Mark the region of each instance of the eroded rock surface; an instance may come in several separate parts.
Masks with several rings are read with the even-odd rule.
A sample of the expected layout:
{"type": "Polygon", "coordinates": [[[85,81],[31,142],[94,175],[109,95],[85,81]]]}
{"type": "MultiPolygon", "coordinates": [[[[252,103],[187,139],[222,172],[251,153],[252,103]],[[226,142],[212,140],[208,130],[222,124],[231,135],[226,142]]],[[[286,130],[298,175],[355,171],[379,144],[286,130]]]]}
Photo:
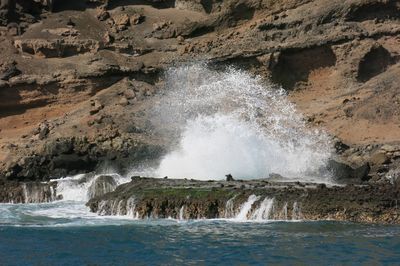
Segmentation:
{"type": "Polygon", "coordinates": [[[290,182],[271,182],[267,180],[241,181],[205,181],[158,179],[134,177],[131,182],[118,187],[115,191],[90,200],[87,204],[93,212],[97,212],[101,215],[127,215],[133,218],[173,218],[180,219],[229,218],[247,220],[294,220],[298,219],[311,220],[331,220],[400,224],[400,210],[398,206],[398,200],[400,196],[400,186],[388,184],[333,186],[328,186],[321,184],[290,182]]]}
{"type": "Polygon", "coordinates": [[[36,182],[26,182],[24,183],[12,181],[8,181],[0,180],[0,203],[40,203],[51,202],[59,199],[56,194],[56,189],[57,183],[55,182],[46,183],[36,182]]]}
{"type": "Polygon", "coordinates": [[[156,134],[148,120],[148,110],[157,103],[157,95],[163,91],[164,71],[171,66],[189,62],[206,61],[216,67],[230,65],[247,70],[279,85],[288,91],[289,98],[306,117],[310,127],[323,128],[344,144],[338,151],[339,159],[355,169],[369,164],[368,182],[387,181],[386,174],[400,165],[400,101],[398,90],[400,75],[400,22],[399,1],[361,0],[342,1],[310,0],[259,1],[255,0],[231,1],[147,1],[137,4],[132,1],[17,1],[15,7],[9,5],[15,1],[1,1],[0,10],[0,61],[0,176],[8,180],[41,180],[95,170],[103,164],[111,164],[120,171],[144,161],[155,161],[165,152],[169,142],[156,134]]]}

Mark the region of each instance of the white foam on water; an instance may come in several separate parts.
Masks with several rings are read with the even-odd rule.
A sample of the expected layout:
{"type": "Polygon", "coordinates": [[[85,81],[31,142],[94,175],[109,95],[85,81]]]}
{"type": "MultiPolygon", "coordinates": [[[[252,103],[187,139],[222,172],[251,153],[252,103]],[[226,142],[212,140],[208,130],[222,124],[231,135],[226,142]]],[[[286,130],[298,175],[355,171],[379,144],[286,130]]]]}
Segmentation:
{"type": "Polygon", "coordinates": [[[167,176],[174,178],[189,177],[199,179],[221,179],[230,172],[234,177],[247,179],[268,177],[272,173],[277,173],[286,177],[297,178],[308,176],[321,176],[320,169],[324,166],[330,155],[330,142],[328,136],[322,131],[309,129],[293,104],[288,101],[284,91],[262,82],[260,78],[252,76],[245,72],[233,69],[223,72],[212,71],[203,65],[192,65],[169,70],[166,76],[166,90],[155,108],[152,121],[158,131],[163,133],[167,139],[177,139],[170,151],[161,161],[155,175],[160,177],[167,176]]]}
{"type": "Polygon", "coordinates": [[[53,227],[76,226],[84,226],[88,225],[92,226],[101,225],[126,224],[131,222],[132,218],[116,216],[100,216],[95,213],[90,212],[89,208],[82,202],[64,201],[55,201],[57,202],[45,203],[15,204],[0,204],[0,217],[1,215],[0,225],[5,226],[17,226],[40,227],[53,227]]]}
{"type": "MultiPolygon", "coordinates": [[[[112,212],[116,216],[100,216],[96,213],[90,212],[89,208],[85,205],[88,200],[88,190],[92,183],[101,175],[87,175],[78,175],[52,180],[57,182],[56,192],[57,196],[62,196],[62,200],[58,200],[46,203],[30,203],[39,201],[35,200],[39,191],[35,191],[35,187],[24,187],[25,198],[29,199],[29,204],[0,204],[0,216],[2,217],[0,224],[16,226],[74,226],[91,225],[122,224],[137,217],[135,210],[134,198],[130,200],[126,210],[130,216],[122,216],[118,214],[125,213],[124,206],[119,202],[114,203],[112,212]]],[[[108,174],[112,176],[118,185],[130,181],[130,179],[116,174],[108,174]]]]}
{"type": "MultiPolygon", "coordinates": [[[[70,201],[87,202],[89,199],[89,195],[88,191],[93,182],[100,176],[105,174],[94,175],[92,176],[90,175],[81,174],[74,176],[68,177],[52,180],[53,181],[57,181],[57,195],[62,195],[62,200],[66,201],[70,201]]],[[[117,184],[118,185],[129,182],[131,178],[121,176],[121,175],[115,173],[106,175],[111,175],[117,184]]]]}
{"type": "Polygon", "coordinates": [[[74,201],[83,202],[87,201],[87,193],[88,189],[91,184],[91,181],[87,180],[89,181],[83,180],[85,176],[86,175],[83,174],[79,175],[68,177],[57,179],[53,181],[57,181],[57,195],[62,195],[62,199],[65,201],[74,201]]]}

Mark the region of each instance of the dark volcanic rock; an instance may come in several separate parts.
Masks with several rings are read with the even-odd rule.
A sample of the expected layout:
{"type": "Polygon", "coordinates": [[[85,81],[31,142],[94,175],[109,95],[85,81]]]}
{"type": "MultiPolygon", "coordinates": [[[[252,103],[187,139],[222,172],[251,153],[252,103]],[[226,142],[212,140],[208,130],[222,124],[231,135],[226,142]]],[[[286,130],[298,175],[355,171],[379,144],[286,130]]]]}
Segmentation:
{"type": "Polygon", "coordinates": [[[125,138],[113,135],[103,139],[97,139],[96,142],[91,142],[84,138],[75,137],[69,138],[60,138],[53,141],[48,141],[44,146],[43,151],[39,154],[28,156],[21,160],[12,164],[3,175],[9,180],[17,180],[21,181],[34,180],[49,180],[49,178],[56,178],[83,173],[92,172],[107,163],[120,172],[125,172],[132,166],[132,162],[141,162],[159,157],[163,151],[162,148],[156,145],[138,142],[130,138],[125,138]],[[104,147],[106,143],[113,145],[112,150],[108,146],[104,147]]]}
{"type": "Polygon", "coordinates": [[[50,168],[54,171],[60,170],[62,169],[66,171],[66,173],[70,173],[75,170],[78,174],[81,171],[85,171],[89,169],[93,169],[96,163],[91,161],[87,156],[80,156],[76,154],[61,154],[61,155],[54,157],[51,162],[50,168]]]}
{"type": "Polygon", "coordinates": [[[231,174],[227,174],[229,175],[226,175],[226,181],[230,182],[228,181],[234,181],[234,179],[232,175],[231,174]]]}
{"type": "Polygon", "coordinates": [[[363,165],[355,169],[348,165],[334,160],[329,160],[327,167],[328,171],[330,171],[333,175],[334,180],[340,183],[346,183],[344,184],[353,183],[359,183],[363,181],[367,181],[368,179],[368,175],[370,171],[370,167],[368,163],[366,163],[363,165]]]}
{"type": "Polygon", "coordinates": [[[45,183],[37,182],[27,182],[5,181],[0,178],[0,203],[40,203],[49,202],[53,201],[57,199],[56,192],[56,182],[45,183]]]}
{"type": "Polygon", "coordinates": [[[245,201],[254,200],[247,214],[247,218],[252,219],[262,218],[273,219],[298,219],[313,220],[330,219],[348,221],[390,223],[400,223],[400,212],[397,206],[397,200],[400,195],[400,188],[391,184],[369,185],[325,186],[308,183],[300,184],[296,183],[267,182],[263,180],[258,180],[238,182],[205,181],[166,179],[136,178],[129,183],[118,186],[115,191],[90,200],[87,204],[92,211],[104,215],[133,215],[138,218],[165,218],[170,217],[183,219],[216,218],[232,218],[238,215],[245,201]],[[262,216],[267,202],[272,203],[272,210],[267,217],[262,216]]]}

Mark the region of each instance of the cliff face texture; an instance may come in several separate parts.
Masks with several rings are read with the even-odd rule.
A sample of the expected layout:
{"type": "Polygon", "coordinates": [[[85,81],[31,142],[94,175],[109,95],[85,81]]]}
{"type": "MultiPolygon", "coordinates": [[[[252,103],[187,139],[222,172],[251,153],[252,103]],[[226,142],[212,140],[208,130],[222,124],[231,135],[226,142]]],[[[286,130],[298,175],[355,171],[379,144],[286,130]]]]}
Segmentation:
{"type": "Polygon", "coordinates": [[[107,162],[122,170],[135,163],[155,160],[164,153],[167,146],[166,141],[153,131],[147,119],[149,108],[157,103],[157,96],[164,88],[164,71],[173,65],[203,61],[209,62],[215,66],[232,65],[249,71],[278,84],[288,91],[290,99],[306,117],[310,127],[324,128],[336,139],[337,155],[353,167],[370,164],[372,181],[385,180],[390,171],[395,177],[400,159],[400,93],[400,2],[390,0],[353,0],[341,1],[319,0],[244,0],[240,1],[182,0],[114,1],[57,1],[50,1],[1,1],[0,13],[0,83],[0,177],[9,180],[41,180],[74,173],[91,171],[107,162]]]}

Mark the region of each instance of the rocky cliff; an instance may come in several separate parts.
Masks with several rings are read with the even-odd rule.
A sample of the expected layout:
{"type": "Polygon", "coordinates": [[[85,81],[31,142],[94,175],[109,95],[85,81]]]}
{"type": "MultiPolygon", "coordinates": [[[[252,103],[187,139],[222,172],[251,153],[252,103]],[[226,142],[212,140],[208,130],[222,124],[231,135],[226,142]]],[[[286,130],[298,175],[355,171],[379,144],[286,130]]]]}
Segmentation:
{"type": "Polygon", "coordinates": [[[98,1],[18,1],[1,1],[0,55],[0,175],[3,179],[20,181],[37,180],[94,170],[105,165],[111,165],[121,171],[134,164],[156,161],[167,149],[168,141],[154,131],[147,118],[149,108],[157,103],[157,97],[165,86],[163,72],[171,66],[190,62],[205,61],[218,68],[230,65],[247,70],[281,86],[287,91],[290,99],[306,117],[310,127],[323,128],[336,140],[336,155],[353,167],[359,167],[368,162],[371,167],[370,182],[382,181],[398,175],[400,152],[400,101],[398,92],[400,75],[399,55],[400,51],[400,3],[394,0],[355,0],[339,1],[317,0],[252,0],[230,1],[198,0],[98,1]]]}

